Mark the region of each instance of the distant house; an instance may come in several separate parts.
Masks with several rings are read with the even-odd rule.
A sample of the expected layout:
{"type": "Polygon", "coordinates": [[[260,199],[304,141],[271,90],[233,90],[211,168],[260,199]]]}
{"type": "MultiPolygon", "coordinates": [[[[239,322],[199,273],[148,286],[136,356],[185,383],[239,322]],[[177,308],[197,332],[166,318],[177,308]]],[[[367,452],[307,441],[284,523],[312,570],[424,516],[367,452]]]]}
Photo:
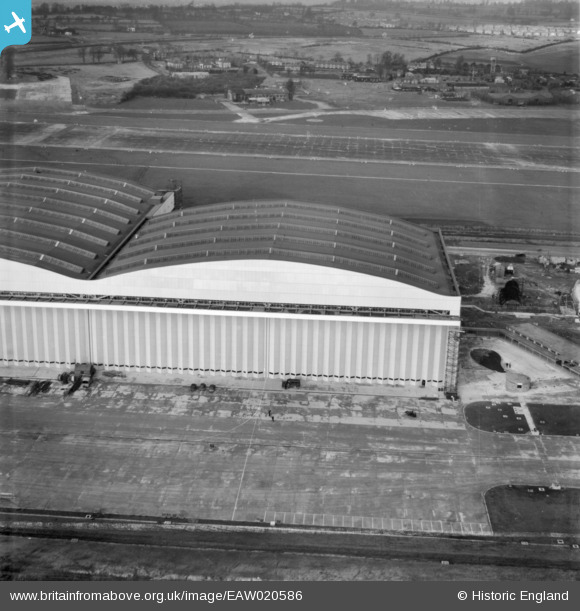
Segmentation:
{"type": "Polygon", "coordinates": [[[288,91],[284,89],[260,88],[253,89],[242,89],[242,99],[233,101],[242,101],[252,103],[263,103],[284,102],[288,100],[288,91]]]}
{"type": "Polygon", "coordinates": [[[344,71],[348,69],[348,64],[343,62],[336,62],[329,61],[325,62],[316,62],[314,65],[315,70],[337,70],[344,71]]]}
{"type": "Polygon", "coordinates": [[[407,66],[408,70],[412,72],[413,71],[418,71],[425,70],[428,68],[427,63],[426,61],[418,62],[420,61],[413,61],[415,62],[410,62],[407,66]]]}
{"type": "Polygon", "coordinates": [[[75,29],[71,28],[65,28],[55,27],[53,32],[57,35],[70,36],[74,36],[78,35],[78,33],[75,29]]]}
{"type": "Polygon", "coordinates": [[[167,70],[172,71],[183,71],[185,68],[185,63],[183,62],[178,62],[166,61],[165,66],[167,70]]]}
{"type": "Polygon", "coordinates": [[[188,72],[182,71],[184,72],[173,72],[171,76],[178,78],[184,78],[203,79],[209,77],[210,73],[203,71],[196,71],[188,72]]]}

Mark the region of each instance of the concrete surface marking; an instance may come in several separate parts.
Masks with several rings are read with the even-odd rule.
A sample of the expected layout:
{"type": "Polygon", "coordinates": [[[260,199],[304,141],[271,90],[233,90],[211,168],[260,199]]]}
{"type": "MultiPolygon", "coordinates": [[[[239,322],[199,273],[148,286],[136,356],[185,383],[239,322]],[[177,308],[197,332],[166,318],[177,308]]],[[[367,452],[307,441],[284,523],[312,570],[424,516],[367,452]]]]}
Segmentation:
{"type": "Polygon", "coordinates": [[[257,403],[252,430],[252,433],[249,441],[243,468],[237,493],[232,514],[231,520],[234,521],[237,508],[238,502],[247,465],[251,450],[252,443],[254,438],[256,427],[258,419],[261,414],[262,407],[262,403],[265,392],[265,388],[263,388],[259,399],[257,403]]]}
{"type": "Polygon", "coordinates": [[[113,136],[121,130],[118,128],[109,128],[108,132],[105,134],[88,140],[88,142],[84,144],[84,148],[99,148],[102,143],[106,141],[109,137],[113,136]]]}
{"type": "Polygon", "coordinates": [[[15,136],[13,144],[22,145],[26,145],[37,144],[46,138],[58,132],[64,131],[68,126],[65,124],[53,124],[43,127],[42,129],[31,134],[24,134],[19,136],[15,136]]]}
{"type": "Polygon", "coordinates": [[[520,405],[518,411],[518,412],[525,416],[528,425],[532,435],[538,435],[534,421],[528,407],[527,406],[523,397],[519,397],[520,401],[519,400],[520,405]]]}

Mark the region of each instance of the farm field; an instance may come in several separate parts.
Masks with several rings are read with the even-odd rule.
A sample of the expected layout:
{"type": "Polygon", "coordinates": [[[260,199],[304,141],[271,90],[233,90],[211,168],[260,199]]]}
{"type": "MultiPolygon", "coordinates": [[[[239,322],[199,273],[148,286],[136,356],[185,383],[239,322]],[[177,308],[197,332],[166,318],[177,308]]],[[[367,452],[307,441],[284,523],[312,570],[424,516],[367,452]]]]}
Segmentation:
{"type": "MultiPolygon", "coordinates": [[[[411,61],[454,50],[460,50],[464,54],[476,52],[470,47],[486,47],[478,51],[488,55],[486,49],[497,50],[494,56],[500,53],[499,49],[506,49],[513,52],[515,57],[530,57],[535,53],[543,53],[546,57],[555,58],[548,69],[557,70],[558,58],[574,55],[579,41],[558,44],[529,54],[528,51],[549,43],[554,43],[553,39],[526,39],[507,36],[487,36],[466,34],[462,36],[433,37],[433,33],[405,30],[406,35],[398,34],[388,31],[385,38],[348,38],[292,37],[242,39],[233,41],[227,38],[197,43],[179,42],[184,50],[217,48],[225,51],[242,52],[253,54],[278,54],[282,56],[311,58],[317,60],[332,60],[338,52],[345,60],[350,59],[356,62],[366,62],[368,55],[382,54],[386,51],[403,54],[407,60],[411,61]]],[[[508,57],[513,55],[504,51],[508,57]]]]}
{"type": "Polygon", "coordinates": [[[525,55],[524,61],[529,67],[538,69],[551,70],[562,73],[565,72],[569,74],[578,73],[580,70],[580,40],[556,46],[537,50],[525,55]]]}
{"type": "MultiPolygon", "coordinates": [[[[209,40],[199,39],[191,40],[178,36],[139,33],[87,31],[86,35],[79,37],[77,41],[86,44],[104,44],[118,42],[137,45],[142,41],[162,41],[166,44],[174,44],[184,53],[201,52],[261,54],[308,58],[316,60],[332,60],[338,53],[345,59],[351,59],[356,62],[366,62],[369,55],[374,56],[388,51],[402,54],[411,61],[456,49],[464,54],[477,52],[468,48],[477,46],[489,49],[506,49],[518,52],[512,57],[520,57],[520,51],[527,51],[554,41],[541,39],[522,39],[509,36],[490,36],[474,35],[435,37],[430,33],[405,31],[407,36],[390,33],[384,38],[355,38],[303,36],[298,37],[289,35],[248,38],[233,38],[219,35],[209,40]]],[[[72,48],[72,42],[43,37],[43,41],[61,47],[52,49],[46,45],[36,48],[32,46],[19,53],[23,65],[33,64],[42,65],[79,63],[77,51],[72,48]],[[69,50],[65,45],[71,45],[69,50]]],[[[576,42],[559,44],[536,52],[523,54],[529,60],[534,53],[542,54],[538,58],[548,57],[555,67],[548,68],[556,70],[561,58],[574,54],[576,42]]],[[[484,48],[479,53],[488,54],[484,48]]],[[[505,58],[513,56],[509,52],[505,58]]],[[[506,53],[498,50],[497,54],[506,53]]]]}
{"type": "Polygon", "coordinates": [[[430,42],[422,40],[403,40],[395,38],[373,39],[359,38],[361,39],[345,39],[317,40],[299,45],[298,49],[302,55],[311,57],[317,60],[331,60],[338,52],[345,60],[350,59],[356,62],[366,62],[369,54],[373,56],[387,51],[403,54],[407,60],[411,61],[422,57],[426,57],[448,49],[448,47],[437,42],[430,42]]]}
{"type": "Polygon", "coordinates": [[[556,42],[553,38],[548,37],[522,38],[511,36],[496,36],[476,34],[467,34],[464,36],[439,36],[433,40],[430,36],[421,37],[422,41],[435,42],[449,45],[450,50],[454,47],[462,47],[466,48],[477,47],[484,47],[490,49],[501,49],[518,53],[531,50],[544,45],[556,42]]]}
{"type": "Polygon", "coordinates": [[[310,97],[337,108],[350,109],[377,110],[396,108],[427,108],[431,109],[435,106],[447,107],[451,104],[453,108],[463,108],[478,105],[476,101],[445,102],[441,100],[433,93],[426,93],[419,95],[414,92],[398,92],[393,90],[391,82],[369,83],[361,83],[352,81],[332,80],[302,79],[302,88],[307,94],[306,100],[310,97]]]}
{"type": "MultiPolygon", "coordinates": [[[[498,63],[507,67],[520,67],[545,70],[558,73],[577,74],[580,70],[580,41],[564,43],[525,53],[512,53],[495,49],[493,55],[498,63]]],[[[443,56],[444,62],[451,62],[461,55],[466,62],[489,63],[491,55],[488,49],[464,49],[443,56]]]]}

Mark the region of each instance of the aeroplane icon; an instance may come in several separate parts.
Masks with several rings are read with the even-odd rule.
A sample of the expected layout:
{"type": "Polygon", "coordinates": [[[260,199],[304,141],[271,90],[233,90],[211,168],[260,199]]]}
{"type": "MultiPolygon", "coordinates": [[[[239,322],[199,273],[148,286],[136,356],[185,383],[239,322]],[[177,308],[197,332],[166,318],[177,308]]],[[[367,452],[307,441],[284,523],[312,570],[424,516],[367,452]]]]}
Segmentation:
{"type": "Polygon", "coordinates": [[[23,24],[26,20],[24,19],[19,18],[15,12],[11,12],[14,19],[15,20],[13,24],[9,25],[4,25],[6,32],[10,33],[11,29],[18,26],[22,31],[24,33],[26,33],[26,31],[23,24]]]}

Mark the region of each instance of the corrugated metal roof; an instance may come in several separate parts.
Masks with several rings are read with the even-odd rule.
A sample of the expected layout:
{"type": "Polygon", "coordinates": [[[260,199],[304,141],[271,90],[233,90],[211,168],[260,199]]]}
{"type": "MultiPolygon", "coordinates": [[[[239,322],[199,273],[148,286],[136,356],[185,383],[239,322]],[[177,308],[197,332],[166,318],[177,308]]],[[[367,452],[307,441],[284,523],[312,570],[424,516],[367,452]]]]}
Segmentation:
{"type": "Polygon", "coordinates": [[[552,351],[555,356],[564,360],[580,360],[580,346],[577,344],[544,328],[532,323],[524,323],[511,326],[511,328],[528,339],[552,351]]]}
{"type": "Polygon", "coordinates": [[[0,169],[0,257],[39,267],[75,278],[89,279],[145,218],[146,213],[153,205],[149,202],[154,191],[124,181],[83,173],[36,167],[0,169]]]}
{"type": "Polygon", "coordinates": [[[130,242],[126,244],[100,275],[104,277],[155,267],[209,261],[239,259],[274,259],[336,268],[386,278],[444,295],[457,295],[439,234],[393,217],[371,214],[349,209],[295,201],[270,200],[223,203],[183,210],[148,220],[130,242]]]}

